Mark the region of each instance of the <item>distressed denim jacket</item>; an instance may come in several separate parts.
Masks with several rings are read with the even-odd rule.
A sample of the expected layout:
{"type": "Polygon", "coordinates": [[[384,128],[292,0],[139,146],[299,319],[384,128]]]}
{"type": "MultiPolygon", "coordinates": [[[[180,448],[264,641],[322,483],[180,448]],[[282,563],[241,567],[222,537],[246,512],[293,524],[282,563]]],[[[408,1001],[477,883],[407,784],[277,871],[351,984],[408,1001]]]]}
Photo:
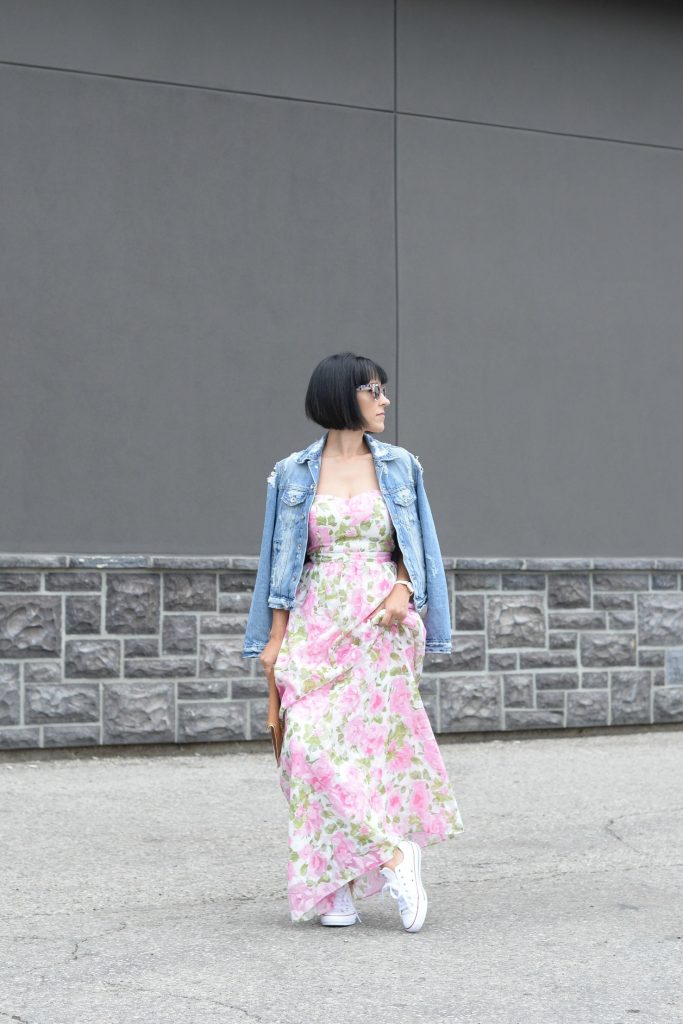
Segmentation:
{"type": "MultiPolygon", "coordinates": [[[[273,608],[292,609],[307,552],[309,511],[315,497],[320,471],[321,454],[329,432],[321,437],[306,448],[277,462],[268,478],[265,515],[257,574],[244,637],[243,657],[257,657],[269,641],[273,608]]],[[[426,627],[426,652],[451,652],[451,623],[447,583],[435,527],[423,480],[423,469],[417,457],[404,448],[383,442],[366,432],[364,437],[373,456],[377,479],[395,529],[397,542],[414,590],[412,600],[426,627]]]]}

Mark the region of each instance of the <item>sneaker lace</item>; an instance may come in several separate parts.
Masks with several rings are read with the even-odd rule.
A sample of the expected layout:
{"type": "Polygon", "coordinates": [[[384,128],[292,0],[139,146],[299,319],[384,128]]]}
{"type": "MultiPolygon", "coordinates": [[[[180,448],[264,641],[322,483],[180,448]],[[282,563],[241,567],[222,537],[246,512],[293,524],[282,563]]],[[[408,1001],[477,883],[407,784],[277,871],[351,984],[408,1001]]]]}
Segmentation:
{"type": "Polygon", "coordinates": [[[401,913],[407,910],[414,911],[414,907],[410,892],[403,886],[399,877],[397,876],[395,881],[389,880],[382,886],[381,895],[384,896],[388,893],[391,897],[398,899],[398,908],[401,913]]]}

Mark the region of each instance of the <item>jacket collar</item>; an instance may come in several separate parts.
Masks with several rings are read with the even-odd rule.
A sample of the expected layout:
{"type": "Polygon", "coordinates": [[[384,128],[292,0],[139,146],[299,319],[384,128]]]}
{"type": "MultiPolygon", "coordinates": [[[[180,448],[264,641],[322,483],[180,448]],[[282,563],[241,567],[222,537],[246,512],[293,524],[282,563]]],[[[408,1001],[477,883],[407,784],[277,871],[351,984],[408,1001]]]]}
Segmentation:
{"type": "MultiPolygon", "coordinates": [[[[366,431],[364,434],[364,438],[368,445],[375,460],[383,461],[395,458],[394,446],[380,441],[366,431]]],[[[319,460],[324,445],[330,432],[326,430],[323,435],[298,454],[295,460],[298,463],[302,463],[308,460],[313,461],[319,460]]]]}

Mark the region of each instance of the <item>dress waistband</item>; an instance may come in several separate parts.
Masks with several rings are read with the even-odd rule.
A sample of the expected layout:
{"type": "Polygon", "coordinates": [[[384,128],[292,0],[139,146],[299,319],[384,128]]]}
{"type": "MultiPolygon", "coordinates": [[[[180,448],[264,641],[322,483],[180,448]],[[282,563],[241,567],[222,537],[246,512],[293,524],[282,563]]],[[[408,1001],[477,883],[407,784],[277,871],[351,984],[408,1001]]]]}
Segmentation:
{"type": "Polygon", "coordinates": [[[352,559],[369,560],[379,562],[392,561],[392,552],[385,550],[370,550],[366,547],[354,549],[347,544],[340,547],[329,547],[307,551],[306,561],[315,563],[325,561],[345,561],[352,559]]]}

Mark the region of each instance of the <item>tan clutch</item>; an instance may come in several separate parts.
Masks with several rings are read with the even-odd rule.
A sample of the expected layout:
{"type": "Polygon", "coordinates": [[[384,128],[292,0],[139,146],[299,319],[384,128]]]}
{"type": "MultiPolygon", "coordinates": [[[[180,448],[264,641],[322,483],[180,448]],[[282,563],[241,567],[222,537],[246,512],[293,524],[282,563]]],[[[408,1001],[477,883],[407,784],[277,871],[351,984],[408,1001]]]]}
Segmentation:
{"type": "Polygon", "coordinates": [[[280,704],[280,697],[275,682],[274,670],[268,674],[269,690],[269,701],[267,719],[267,725],[270,733],[276,764],[279,765],[283,739],[283,734],[281,720],[279,716],[280,704]]]}

